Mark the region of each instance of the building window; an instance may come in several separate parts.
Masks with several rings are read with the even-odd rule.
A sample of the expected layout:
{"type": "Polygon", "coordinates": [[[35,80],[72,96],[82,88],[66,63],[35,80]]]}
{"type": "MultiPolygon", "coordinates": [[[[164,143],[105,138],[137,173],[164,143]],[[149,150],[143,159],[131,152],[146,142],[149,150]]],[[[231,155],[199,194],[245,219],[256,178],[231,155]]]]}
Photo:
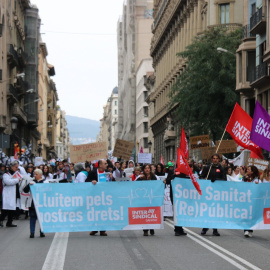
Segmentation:
{"type": "Polygon", "coordinates": [[[148,96],[148,91],[144,91],[143,93],[144,95],[144,99],[145,101],[148,96]]]}
{"type": "Polygon", "coordinates": [[[144,138],[143,139],[143,146],[144,148],[148,148],[148,138],[146,137],[144,138]]]}
{"type": "Polygon", "coordinates": [[[230,4],[222,4],[218,7],[220,7],[220,24],[225,24],[229,23],[229,12],[230,4]]]}
{"type": "Polygon", "coordinates": [[[115,101],[115,106],[117,106],[117,101],[115,101]]]}
{"type": "Polygon", "coordinates": [[[146,106],[144,107],[143,108],[143,113],[144,117],[148,117],[148,107],[146,106]]]}
{"type": "Polygon", "coordinates": [[[148,133],[148,122],[143,122],[144,132],[144,133],[148,133]]]}
{"type": "Polygon", "coordinates": [[[253,3],[251,6],[251,16],[253,16],[256,12],[256,3],[253,3]]]}
{"type": "Polygon", "coordinates": [[[115,114],[117,115],[117,110],[115,110],[115,114]]]}
{"type": "Polygon", "coordinates": [[[256,52],[254,51],[247,51],[246,56],[247,56],[246,63],[247,63],[246,70],[246,81],[250,81],[251,77],[252,79],[252,74],[254,71],[256,64],[256,52]]]}

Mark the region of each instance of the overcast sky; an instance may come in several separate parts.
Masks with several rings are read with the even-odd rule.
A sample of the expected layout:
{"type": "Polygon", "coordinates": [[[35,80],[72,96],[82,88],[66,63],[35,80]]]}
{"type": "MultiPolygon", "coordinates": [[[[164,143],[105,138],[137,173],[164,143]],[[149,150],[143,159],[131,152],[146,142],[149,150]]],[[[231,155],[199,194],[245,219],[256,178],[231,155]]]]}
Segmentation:
{"type": "Polygon", "coordinates": [[[82,117],[97,120],[102,119],[103,108],[114,87],[117,86],[117,70],[118,66],[117,61],[117,22],[122,12],[123,0],[104,0],[100,1],[88,0],[31,0],[31,3],[37,5],[41,19],[42,26],[41,27],[42,39],[46,43],[48,51],[48,62],[55,66],[56,75],[52,78],[56,83],[59,99],[58,103],[61,107],[69,115],[82,117]]]}

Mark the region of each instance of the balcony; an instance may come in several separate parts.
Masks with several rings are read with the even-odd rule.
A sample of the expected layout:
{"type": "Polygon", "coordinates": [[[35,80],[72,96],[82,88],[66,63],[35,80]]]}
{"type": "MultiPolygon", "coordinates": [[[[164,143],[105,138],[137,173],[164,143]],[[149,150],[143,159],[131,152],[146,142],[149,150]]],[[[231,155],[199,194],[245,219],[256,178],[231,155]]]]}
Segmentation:
{"type": "Polygon", "coordinates": [[[28,83],[24,81],[21,77],[20,77],[16,79],[15,87],[17,91],[21,94],[25,93],[26,90],[27,92],[28,88],[28,83]]]}
{"type": "Polygon", "coordinates": [[[25,124],[27,124],[27,116],[25,112],[19,107],[17,103],[15,103],[13,107],[13,115],[15,116],[25,124]]]}
{"type": "Polygon", "coordinates": [[[269,69],[267,63],[263,63],[255,67],[256,68],[252,71],[251,72],[249,77],[250,79],[250,86],[255,88],[259,88],[265,85],[267,86],[270,82],[269,69]]]}
{"type": "Polygon", "coordinates": [[[9,49],[7,55],[7,60],[10,67],[12,70],[16,65],[17,67],[19,63],[17,51],[14,48],[12,44],[9,44],[9,49]]]}
{"type": "Polygon", "coordinates": [[[32,134],[35,139],[40,140],[41,139],[41,135],[39,131],[35,128],[36,129],[32,130],[32,134]]]}
{"type": "Polygon", "coordinates": [[[250,19],[250,33],[254,35],[259,34],[259,35],[264,33],[266,32],[266,28],[265,11],[264,13],[262,6],[258,11],[253,14],[250,19]]]}
{"type": "Polygon", "coordinates": [[[11,83],[9,86],[9,91],[7,93],[8,98],[14,101],[15,102],[19,101],[18,100],[18,95],[17,91],[11,83]]]}
{"type": "Polygon", "coordinates": [[[249,24],[244,26],[243,25],[242,32],[242,38],[244,41],[247,40],[254,40],[256,39],[256,35],[250,33],[250,26],[249,24]]]}
{"type": "Polygon", "coordinates": [[[24,49],[20,48],[18,50],[18,56],[19,66],[23,68],[26,66],[27,62],[27,54],[22,50],[24,49]]]}

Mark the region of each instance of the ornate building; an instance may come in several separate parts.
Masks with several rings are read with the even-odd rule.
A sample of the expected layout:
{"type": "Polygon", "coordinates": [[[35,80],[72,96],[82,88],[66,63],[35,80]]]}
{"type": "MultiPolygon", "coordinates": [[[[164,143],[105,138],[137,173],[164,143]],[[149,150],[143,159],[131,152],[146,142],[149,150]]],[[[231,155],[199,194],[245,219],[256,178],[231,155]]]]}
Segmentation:
{"type": "Polygon", "coordinates": [[[184,0],[154,0],[154,21],[152,26],[153,36],[151,43],[151,55],[153,59],[153,66],[155,70],[155,83],[154,90],[148,99],[154,112],[150,120],[150,124],[153,133],[154,141],[155,162],[159,162],[161,154],[166,161],[175,159],[176,149],[179,144],[179,127],[173,120],[173,113],[175,108],[169,110],[170,100],[168,94],[177,77],[185,67],[185,62],[182,58],[178,58],[176,54],[183,51],[192,41],[193,37],[201,33],[209,27],[224,27],[232,29],[242,27],[243,19],[243,0],[184,0]]]}
{"type": "Polygon", "coordinates": [[[40,138],[40,134],[37,129],[38,123],[38,63],[39,41],[39,33],[40,21],[37,7],[31,6],[29,0],[5,0],[0,2],[0,50],[1,54],[0,65],[0,92],[1,96],[0,103],[0,135],[1,146],[8,155],[13,155],[14,151],[14,143],[17,142],[21,148],[31,143],[32,147],[33,153],[37,155],[37,145],[40,138]],[[12,122],[17,125],[11,125],[12,122]]]}

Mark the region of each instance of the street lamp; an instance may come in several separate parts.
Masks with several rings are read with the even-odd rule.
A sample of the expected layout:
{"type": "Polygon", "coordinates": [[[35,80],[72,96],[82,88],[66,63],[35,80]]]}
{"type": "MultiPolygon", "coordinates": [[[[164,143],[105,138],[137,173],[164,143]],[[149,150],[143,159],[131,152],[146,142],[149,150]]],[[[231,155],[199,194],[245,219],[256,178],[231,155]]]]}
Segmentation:
{"type": "Polygon", "coordinates": [[[152,142],[150,140],[148,143],[149,153],[151,153],[152,142]]]}
{"type": "Polygon", "coordinates": [[[235,54],[234,53],[229,51],[226,49],[219,47],[218,46],[217,50],[219,53],[223,53],[221,52],[226,53],[227,53],[231,54],[235,56],[235,54]]]}
{"type": "Polygon", "coordinates": [[[41,157],[42,147],[43,146],[40,140],[40,143],[38,145],[38,149],[39,157],[41,157]]]}
{"type": "Polygon", "coordinates": [[[10,120],[11,124],[11,127],[12,131],[16,130],[17,128],[18,123],[18,119],[17,118],[13,116],[13,118],[12,116],[10,120]]]}

